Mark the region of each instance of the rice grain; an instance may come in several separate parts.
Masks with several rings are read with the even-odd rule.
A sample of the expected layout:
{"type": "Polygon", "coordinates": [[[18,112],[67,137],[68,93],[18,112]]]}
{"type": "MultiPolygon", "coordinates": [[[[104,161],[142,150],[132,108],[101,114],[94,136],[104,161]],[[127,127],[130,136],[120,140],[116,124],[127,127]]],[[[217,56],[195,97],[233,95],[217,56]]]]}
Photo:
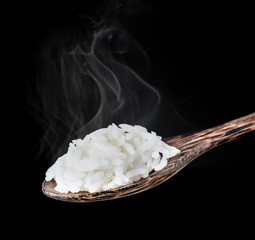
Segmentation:
{"type": "Polygon", "coordinates": [[[181,152],[176,148],[168,145],[163,142],[161,137],[154,132],[149,133],[146,128],[137,125],[133,126],[126,124],[121,124],[118,126],[113,124],[105,128],[100,129],[89,134],[83,139],[77,139],[72,141],[69,145],[67,153],[57,159],[57,161],[47,170],[45,180],[49,181],[53,178],[56,182],[55,190],[63,193],[84,191],[93,192],[102,191],[132,183],[148,176],[152,170],[157,171],[163,169],[167,164],[168,159],[181,152]]]}

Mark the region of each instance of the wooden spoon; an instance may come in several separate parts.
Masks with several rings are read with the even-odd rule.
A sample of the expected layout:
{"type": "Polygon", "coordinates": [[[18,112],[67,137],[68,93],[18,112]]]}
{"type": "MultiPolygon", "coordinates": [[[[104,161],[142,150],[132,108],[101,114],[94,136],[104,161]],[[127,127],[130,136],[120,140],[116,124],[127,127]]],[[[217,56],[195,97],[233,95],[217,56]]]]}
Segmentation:
{"type": "Polygon", "coordinates": [[[166,167],[159,171],[152,171],[149,176],[131,184],[104,191],[92,193],[87,192],[69,193],[60,193],[54,190],[56,184],[54,180],[48,181],[43,181],[42,188],[43,193],[49,197],[59,200],[73,202],[85,202],[100,201],[121,198],[147,190],[160,184],[167,180],[193,160],[202,154],[224,143],[231,141],[248,132],[255,130],[255,112],[248,115],[226,123],[221,125],[191,134],[181,135],[164,139],[167,144],[174,146],[181,150],[181,152],[172,158],[170,158],[166,167]]]}

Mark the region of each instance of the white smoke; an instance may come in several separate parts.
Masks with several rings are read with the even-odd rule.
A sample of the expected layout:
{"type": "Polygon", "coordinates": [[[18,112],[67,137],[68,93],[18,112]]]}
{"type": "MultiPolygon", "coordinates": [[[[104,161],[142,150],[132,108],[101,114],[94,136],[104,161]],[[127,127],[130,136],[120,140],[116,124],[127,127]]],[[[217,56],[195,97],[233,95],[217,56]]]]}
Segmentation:
{"type": "Polygon", "coordinates": [[[32,101],[36,110],[35,112],[36,117],[43,127],[44,131],[44,136],[42,142],[42,147],[46,143],[51,147],[54,154],[53,158],[63,153],[66,149],[67,143],[76,138],[82,138],[87,134],[99,128],[105,127],[113,122],[117,124],[122,123],[146,125],[152,119],[160,101],[160,96],[157,90],[147,83],[135,70],[131,68],[131,65],[147,64],[147,57],[143,49],[133,37],[118,23],[111,19],[105,19],[97,21],[90,25],[90,29],[74,28],[70,31],[65,30],[59,33],[53,34],[49,39],[43,43],[38,52],[38,63],[36,87],[36,91],[32,101]]]}

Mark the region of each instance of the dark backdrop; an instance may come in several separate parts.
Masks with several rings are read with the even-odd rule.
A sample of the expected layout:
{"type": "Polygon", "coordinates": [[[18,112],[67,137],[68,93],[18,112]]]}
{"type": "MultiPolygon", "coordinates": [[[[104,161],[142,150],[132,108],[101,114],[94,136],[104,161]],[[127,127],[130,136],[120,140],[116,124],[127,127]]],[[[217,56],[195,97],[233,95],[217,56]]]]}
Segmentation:
{"type": "MultiPolygon", "coordinates": [[[[213,4],[204,5],[192,4],[169,5],[160,0],[152,3],[145,2],[151,11],[121,19],[122,23],[144,48],[150,59],[150,73],[145,79],[162,93],[162,104],[151,127],[164,137],[204,129],[254,112],[254,43],[252,16],[248,6],[213,4]]],[[[44,226],[50,223],[52,227],[57,218],[68,233],[67,225],[81,217],[85,232],[87,226],[98,225],[108,232],[112,221],[118,228],[122,226],[118,220],[133,219],[133,231],[138,230],[142,223],[149,222],[152,227],[156,223],[164,229],[170,224],[188,226],[196,221],[197,233],[202,229],[207,229],[206,234],[220,233],[222,229],[227,229],[226,234],[230,231],[241,233],[249,229],[248,224],[249,215],[253,210],[253,173],[251,166],[254,160],[254,133],[250,133],[239,139],[211,151],[198,158],[165,183],[149,191],[127,198],[105,202],[79,204],[59,202],[45,197],[41,191],[41,184],[44,179],[44,175],[50,163],[43,155],[35,160],[36,149],[41,133],[41,128],[29,113],[26,101],[25,107],[24,136],[22,140],[26,153],[23,166],[29,173],[29,196],[25,197],[26,206],[25,211],[35,226],[39,226],[39,219],[45,219],[44,226]],[[238,229],[243,224],[248,226],[238,229]]],[[[19,6],[21,10],[14,14],[15,22],[13,30],[16,46],[19,45],[19,66],[26,86],[32,82],[35,75],[35,53],[39,45],[54,29],[79,22],[78,13],[91,13],[102,5],[99,0],[94,2],[83,1],[78,3],[60,4],[37,3],[19,6]]],[[[146,227],[145,231],[151,228],[146,227]]]]}

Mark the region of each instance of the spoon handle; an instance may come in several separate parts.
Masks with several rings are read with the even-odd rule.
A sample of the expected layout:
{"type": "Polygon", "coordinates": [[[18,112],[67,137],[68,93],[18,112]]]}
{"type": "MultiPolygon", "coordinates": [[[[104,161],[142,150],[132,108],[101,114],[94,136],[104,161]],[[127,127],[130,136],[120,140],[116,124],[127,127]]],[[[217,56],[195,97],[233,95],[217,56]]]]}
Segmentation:
{"type": "Polygon", "coordinates": [[[165,142],[178,148],[179,146],[183,149],[188,149],[196,147],[198,145],[202,144],[203,152],[205,152],[216,147],[220,145],[236,139],[242,135],[251,131],[255,130],[255,112],[245,116],[225,123],[211,128],[194,133],[186,135],[182,135],[168,139],[167,138],[165,142]]]}
{"type": "Polygon", "coordinates": [[[220,145],[236,139],[242,135],[248,132],[255,130],[255,112],[248,115],[225,123],[205,130],[190,134],[186,135],[181,135],[171,138],[165,139],[165,142],[170,145],[176,147],[181,150],[181,154],[171,159],[167,170],[169,175],[177,172],[184,167],[189,163],[202,154],[220,145]]]}
{"type": "Polygon", "coordinates": [[[218,126],[205,130],[201,132],[200,133],[203,140],[211,142],[210,143],[210,149],[211,149],[220,145],[236,139],[244,134],[249,132],[255,130],[255,113],[252,113],[248,115],[228,122],[218,126]]]}

